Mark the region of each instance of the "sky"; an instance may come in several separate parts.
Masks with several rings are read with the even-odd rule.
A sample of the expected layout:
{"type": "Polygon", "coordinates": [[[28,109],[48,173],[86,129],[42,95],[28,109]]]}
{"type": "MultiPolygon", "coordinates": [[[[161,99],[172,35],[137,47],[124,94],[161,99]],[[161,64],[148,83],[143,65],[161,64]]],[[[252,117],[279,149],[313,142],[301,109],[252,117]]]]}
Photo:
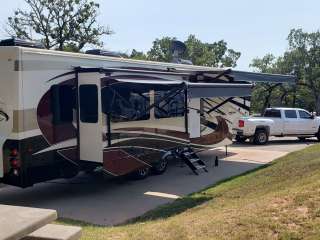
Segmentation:
{"type": "MultiPolygon", "coordinates": [[[[252,59],[263,56],[269,52],[279,57],[287,48],[287,36],[291,28],[301,28],[308,32],[320,30],[320,0],[270,0],[266,1],[250,0],[226,0],[222,1],[212,0],[199,0],[195,1],[181,0],[96,0],[100,5],[99,23],[111,27],[115,34],[103,38],[106,49],[115,51],[130,52],[133,48],[144,52],[151,48],[153,40],[166,36],[176,37],[180,40],[185,40],[189,34],[195,34],[197,38],[205,42],[214,42],[223,39],[228,43],[228,47],[241,52],[241,57],[238,61],[237,69],[248,70],[252,59]]],[[[11,15],[16,7],[25,8],[24,0],[13,0],[9,1],[1,0],[6,5],[0,8],[0,38],[4,38],[7,34],[3,30],[7,17],[11,15]]]]}

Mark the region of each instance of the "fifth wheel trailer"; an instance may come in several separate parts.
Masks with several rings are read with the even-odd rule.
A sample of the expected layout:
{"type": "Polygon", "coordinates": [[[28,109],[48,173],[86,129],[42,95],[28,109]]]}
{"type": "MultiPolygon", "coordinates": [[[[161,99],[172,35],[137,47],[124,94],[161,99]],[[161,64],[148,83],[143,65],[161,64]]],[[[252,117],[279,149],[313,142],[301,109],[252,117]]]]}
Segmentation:
{"type": "Polygon", "coordinates": [[[175,150],[184,146],[200,151],[230,144],[233,121],[249,110],[245,98],[250,96],[253,82],[265,81],[278,83],[295,81],[292,76],[254,73],[189,65],[143,61],[78,53],[72,53],[18,46],[0,46],[0,182],[21,187],[27,187],[40,182],[58,178],[74,177],[79,171],[89,171],[98,169],[114,177],[139,172],[144,173],[146,169],[153,169],[161,173],[165,170],[163,159],[175,150]]]}

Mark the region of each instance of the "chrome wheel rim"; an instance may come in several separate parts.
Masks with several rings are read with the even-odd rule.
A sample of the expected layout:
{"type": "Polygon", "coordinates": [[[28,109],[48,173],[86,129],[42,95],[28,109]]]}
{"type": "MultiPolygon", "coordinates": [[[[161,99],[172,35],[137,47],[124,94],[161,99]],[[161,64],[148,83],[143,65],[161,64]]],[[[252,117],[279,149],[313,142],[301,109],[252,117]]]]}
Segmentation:
{"type": "Polygon", "coordinates": [[[165,169],[167,164],[166,160],[162,159],[159,164],[158,169],[159,170],[161,171],[165,169]]]}
{"type": "Polygon", "coordinates": [[[258,136],[259,143],[260,141],[262,143],[266,141],[266,137],[267,138],[265,133],[260,133],[258,136]]]}
{"type": "Polygon", "coordinates": [[[145,169],[140,169],[139,171],[139,175],[144,176],[146,176],[148,171],[147,168],[143,168],[145,169]]]}

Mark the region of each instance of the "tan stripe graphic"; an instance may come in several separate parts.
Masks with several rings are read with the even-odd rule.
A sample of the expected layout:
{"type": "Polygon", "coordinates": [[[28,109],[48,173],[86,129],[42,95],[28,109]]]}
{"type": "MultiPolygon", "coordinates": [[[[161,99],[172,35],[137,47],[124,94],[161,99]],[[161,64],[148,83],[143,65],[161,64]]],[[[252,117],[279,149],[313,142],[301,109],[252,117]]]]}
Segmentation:
{"type": "Polygon", "coordinates": [[[28,109],[26,110],[14,110],[13,113],[13,133],[17,133],[22,132],[39,129],[39,127],[37,121],[37,110],[35,109],[28,109]]]}

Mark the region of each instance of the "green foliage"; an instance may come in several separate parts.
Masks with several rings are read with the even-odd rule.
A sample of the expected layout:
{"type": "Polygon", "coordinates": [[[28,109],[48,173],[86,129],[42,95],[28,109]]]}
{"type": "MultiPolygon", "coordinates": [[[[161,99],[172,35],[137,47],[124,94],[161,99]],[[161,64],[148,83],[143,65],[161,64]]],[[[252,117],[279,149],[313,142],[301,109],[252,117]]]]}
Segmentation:
{"type": "Polygon", "coordinates": [[[20,38],[32,40],[36,39],[41,40],[47,49],[56,48],[54,49],[73,51],[79,51],[87,44],[101,46],[102,44],[99,37],[113,33],[109,29],[102,26],[97,23],[99,4],[89,0],[24,0],[30,9],[29,11],[18,9],[15,11],[13,16],[8,18],[8,24],[7,32],[12,36],[20,38]]]}
{"type": "MultiPolygon", "coordinates": [[[[211,43],[205,43],[196,38],[195,35],[190,35],[184,43],[186,44],[187,48],[184,58],[192,61],[196,65],[208,66],[215,67],[235,67],[237,61],[240,57],[241,53],[227,47],[227,43],[222,40],[217,42],[211,43]]],[[[172,40],[176,40],[176,38],[164,37],[164,38],[155,40],[152,47],[146,54],[133,50],[130,57],[135,59],[139,59],[164,62],[172,62],[171,44],[172,40]]]]}
{"type": "Polygon", "coordinates": [[[288,106],[305,108],[311,111],[315,111],[320,115],[320,32],[309,33],[303,32],[302,29],[292,29],[288,36],[288,42],[289,48],[282,56],[275,58],[272,54],[268,54],[262,58],[253,59],[251,67],[260,72],[286,74],[295,74],[297,77],[297,84],[293,86],[291,85],[273,86],[266,84],[258,84],[254,90],[252,99],[254,111],[260,111],[269,105],[276,106],[288,106]]]}
{"type": "Polygon", "coordinates": [[[146,54],[145,54],[142,52],[138,51],[134,49],[133,49],[131,54],[130,57],[131,58],[139,60],[147,60],[147,58],[146,54]]]}

